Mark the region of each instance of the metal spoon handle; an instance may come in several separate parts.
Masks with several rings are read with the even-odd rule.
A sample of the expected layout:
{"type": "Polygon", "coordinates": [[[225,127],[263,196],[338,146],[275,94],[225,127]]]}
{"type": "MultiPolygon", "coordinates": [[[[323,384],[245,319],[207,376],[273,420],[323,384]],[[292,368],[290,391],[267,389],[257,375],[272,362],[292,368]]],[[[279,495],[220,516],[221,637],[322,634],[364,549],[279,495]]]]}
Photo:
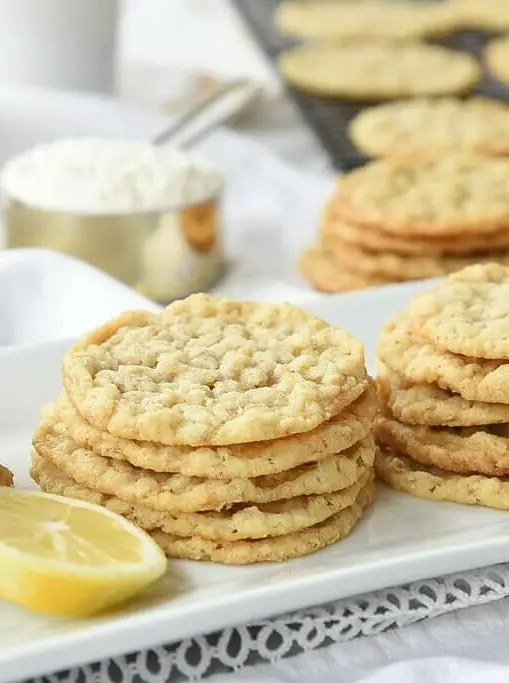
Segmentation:
{"type": "Polygon", "coordinates": [[[240,79],[221,86],[210,96],[192,108],[170,126],[153,138],[152,143],[158,145],[169,143],[180,148],[188,148],[195,144],[216,127],[230,119],[234,115],[240,112],[258,96],[261,89],[259,85],[250,80],[240,79]]]}

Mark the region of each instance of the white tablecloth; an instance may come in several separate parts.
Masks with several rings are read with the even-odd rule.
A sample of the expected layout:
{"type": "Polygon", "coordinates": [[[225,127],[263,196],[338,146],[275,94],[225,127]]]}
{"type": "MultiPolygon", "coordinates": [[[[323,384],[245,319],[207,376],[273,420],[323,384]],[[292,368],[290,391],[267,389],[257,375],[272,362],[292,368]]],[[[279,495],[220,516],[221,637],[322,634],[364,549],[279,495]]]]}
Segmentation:
{"type": "MultiPolygon", "coordinates": [[[[260,141],[287,160],[322,176],[328,172],[326,158],[313,136],[301,123],[294,109],[282,96],[277,81],[245,32],[222,0],[126,0],[126,11],[122,34],[121,93],[127,97],[160,102],[176,109],[192,95],[195,84],[212,76],[221,79],[248,74],[266,83],[268,94],[265,106],[258,106],[252,116],[243,118],[237,128],[260,141]]],[[[378,635],[330,646],[269,665],[247,668],[237,673],[214,677],[215,683],[239,683],[243,681],[254,683],[353,683],[361,680],[365,683],[457,683],[504,683],[509,680],[509,603],[507,599],[457,612],[424,622],[378,635]]],[[[253,205],[263,203],[263,194],[256,195],[257,187],[252,186],[253,205]]]]}

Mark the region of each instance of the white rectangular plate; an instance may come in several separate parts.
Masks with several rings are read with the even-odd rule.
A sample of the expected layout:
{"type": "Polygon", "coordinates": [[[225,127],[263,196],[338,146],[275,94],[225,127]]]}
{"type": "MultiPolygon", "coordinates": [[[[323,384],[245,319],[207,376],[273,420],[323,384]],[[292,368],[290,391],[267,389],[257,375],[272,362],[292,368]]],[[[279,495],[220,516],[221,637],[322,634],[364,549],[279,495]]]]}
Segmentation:
{"type": "MultiPolygon", "coordinates": [[[[509,515],[496,511],[421,501],[380,486],[375,506],[348,539],[309,557],[284,563],[242,568],[231,568],[202,563],[172,561],[166,578],[145,595],[117,612],[82,621],[66,621],[31,614],[0,601],[0,682],[12,681],[140,649],[283,612],[413,580],[505,561],[509,556],[509,515]]],[[[59,364],[66,343],[58,341],[29,348],[11,348],[0,351],[0,460],[14,469],[18,486],[28,486],[29,439],[42,403],[53,400],[60,388],[59,364]]],[[[362,337],[371,358],[377,334],[384,321],[425,284],[396,286],[328,299],[317,297],[302,302],[303,306],[362,337]]]]}

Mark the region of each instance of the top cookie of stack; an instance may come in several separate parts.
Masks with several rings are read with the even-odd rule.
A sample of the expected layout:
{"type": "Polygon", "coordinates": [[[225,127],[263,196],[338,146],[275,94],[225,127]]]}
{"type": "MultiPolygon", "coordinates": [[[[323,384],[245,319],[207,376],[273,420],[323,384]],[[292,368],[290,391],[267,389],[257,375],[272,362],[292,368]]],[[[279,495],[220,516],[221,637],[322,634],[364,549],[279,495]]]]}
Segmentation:
{"type": "Polygon", "coordinates": [[[482,261],[509,263],[509,197],[507,180],[509,176],[509,159],[458,152],[446,156],[390,157],[373,162],[342,177],[325,208],[316,244],[305,252],[301,259],[301,273],[320,291],[337,292],[385,283],[439,276],[482,261]]]}
{"type": "Polygon", "coordinates": [[[495,263],[470,267],[451,276],[434,289],[416,297],[404,311],[390,320],[383,330],[378,343],[379,387],[385,410],[376,422],[375,433],[383,449],[377,461],[377,468],[381,477],[395,488],[426,498],[509,509],[509,443],[507,427],[509,419],[509,269],[495,263]]]}
{"type": "Polygon", "coordinates": [[[66,354],[63,365],[64,392],[55,404],[49,407],[33,438],[32,475],[45,491],[83,497],[115,509],[148,529],[169,555],[231,563],[279,560],[301,555],[338,540],[349,532],[371,499],[374,450],[370,429],[376,408],[376,396],[366,372],[362,345],[350,335],[290,305],[266,305],[194,295],[154,315],[143,311],[128,313],[91,333],[66,354]]]}

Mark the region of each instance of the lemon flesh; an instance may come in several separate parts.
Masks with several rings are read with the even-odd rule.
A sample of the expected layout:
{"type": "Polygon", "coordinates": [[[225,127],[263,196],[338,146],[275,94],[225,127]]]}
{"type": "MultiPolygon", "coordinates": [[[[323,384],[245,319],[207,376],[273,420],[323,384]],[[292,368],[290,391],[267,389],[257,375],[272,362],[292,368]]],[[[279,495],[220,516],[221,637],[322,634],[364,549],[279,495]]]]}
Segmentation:
{"type": "Polygon", "coordinates": [[[163,575],[166,569],[166,556],[149,536],[126,520],[104,508],[81,501],[34,491],[25,491],[0,487],[0,597],[21,605],[31,610],[62,616],[83,617],[97,613],[130,598],[163,575]]]}

